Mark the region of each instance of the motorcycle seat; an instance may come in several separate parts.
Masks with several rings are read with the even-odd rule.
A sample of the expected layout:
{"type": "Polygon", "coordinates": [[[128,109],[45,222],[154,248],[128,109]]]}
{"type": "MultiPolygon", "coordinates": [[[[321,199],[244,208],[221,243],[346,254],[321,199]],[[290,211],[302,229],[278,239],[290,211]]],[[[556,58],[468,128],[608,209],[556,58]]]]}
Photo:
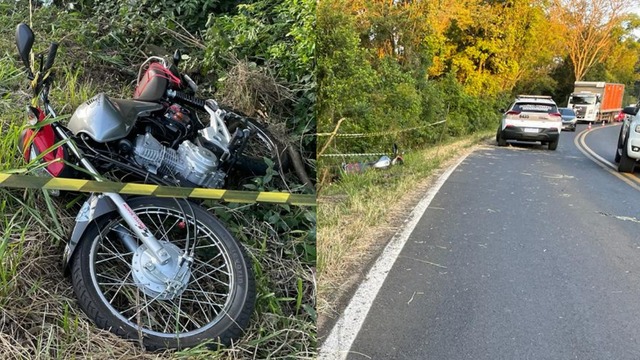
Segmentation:
{"type": "Polygon", "coordinates": [[[113,105],[114,107],[125,120],[133,121],[142,116],[149,116],[152,112],[160,110],[164,107],[161,104],[157,103],[136,100],[120,99],[113,99],[107,98],[113,105]]]}

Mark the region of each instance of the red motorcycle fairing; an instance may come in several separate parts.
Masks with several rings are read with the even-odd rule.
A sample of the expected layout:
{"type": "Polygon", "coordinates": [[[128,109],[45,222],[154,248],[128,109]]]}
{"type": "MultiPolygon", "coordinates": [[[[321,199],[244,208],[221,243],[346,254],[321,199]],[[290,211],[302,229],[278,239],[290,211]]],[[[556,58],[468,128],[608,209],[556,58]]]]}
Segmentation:
{"type": "Polygon", "coordinates": [[[134,92],[134,100],[149,101],[153,102],[158,101],[163,97],[168,86],[175,87],[181,87],[181,80],[168,69],[159,63],[151,63],[138,83],[134,92]]]}
{"type": "MultiPolygon", "coordinates": [[[[48,152],[47,151],[53,147],[59,139],[51,125],[47,124],[37,129],[32,129],[28,128],[22,131],[19,141],[19,148],[26,162],[29,162],[42,153],[47,153],[42,157],[41,161],[50,162],[45,169],[54,177],[63,177],[70,176],[71,170],[65,166],[65,162],[68,158],[66,150],[62,145],[48,152]]],[[[45,115],[43,111],[34,107],[29,107],[29,111],[36,117],[38,123],[45,119],[45,115]]]]}

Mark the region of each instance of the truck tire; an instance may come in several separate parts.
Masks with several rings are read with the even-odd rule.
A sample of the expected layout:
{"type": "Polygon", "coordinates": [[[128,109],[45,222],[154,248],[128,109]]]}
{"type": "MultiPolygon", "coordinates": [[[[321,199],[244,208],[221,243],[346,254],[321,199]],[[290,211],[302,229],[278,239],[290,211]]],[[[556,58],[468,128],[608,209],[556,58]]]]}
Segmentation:
{"type": "Polygon", "coordinates": [[[619,162],[618,166],[618,170],[619,172],[628,173],[632,173],[634,169],[635,165],[635,159],[633,159],[627,156],[626,149],[626,140],[625,143],[622,148],[619,162]]]}

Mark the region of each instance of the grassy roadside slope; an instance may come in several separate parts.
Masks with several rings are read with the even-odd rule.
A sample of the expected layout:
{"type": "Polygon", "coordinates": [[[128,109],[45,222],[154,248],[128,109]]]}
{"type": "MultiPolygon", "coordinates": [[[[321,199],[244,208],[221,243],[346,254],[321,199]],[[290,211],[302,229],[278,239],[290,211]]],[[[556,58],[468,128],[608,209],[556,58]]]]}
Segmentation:
{"type": "Polygon", "coordinates": [[[318,197],[318,235],[320,239],[318,246],[318,307],[319,319],[318,326],[321,334],[329,330],[325,325],[338,317],[350,292],[364,276],[367,268],[397,230],[431,184],[432,176],[436,174],[452,159],[467,151],[473,146],[481,142],[486,142],[494,133],[490,131],[484,131],[473,135],[405,155],[405,164],[385,170],[346,175],[338,182],[329,185],[322,190],[318,197]]]}
{"type": "MultiPolygon", "coordinates": [[[[40,191],[7,190],[0,188],[0,359],[65,359],[80,358],[113,359],[214,359],[314,358],[315,353],[315,292],[312,268],[315,264],[315,209],[269,205],[211,204],[211,211],[215,212],[246,248],[253,263],[258,293],[256,309],[244,337],[230,348],[213,351],[198,348],[175,352],[170,351],[154,353],[145,352],[134,342],[126,341],[108,332],[95,328],[77,305],[69,279],[62,274],[61,262],[64,245],[74,221],[75,213],[72,202],[84,200],[68,195],[53,200],[40,191]]],[[[69,115],[76,106],[101,91],[115,97],[129,98],[133,90],[132,79],[125,79],[108,60],[121,49],[105,49],[101,52],[88,51],[82,21],[73,15],[38,9],[33,18],[36,51],[44,51],[50,40],[61,41],[55,67],[56,79],[50,98],[55,109],[62,115],[69,115]]],[[[19,2],[0,2],[0,171],[24,167],[15,145],[19,133],[25,121],[25,109],[30,97],[25,76],[15,48],[15,25],[30,18],[23,13],[14,10],[19,2]]],[[[260,178],[249,181],[258,189],[272,190],[278,177],[272,179],[260,178]]]]}

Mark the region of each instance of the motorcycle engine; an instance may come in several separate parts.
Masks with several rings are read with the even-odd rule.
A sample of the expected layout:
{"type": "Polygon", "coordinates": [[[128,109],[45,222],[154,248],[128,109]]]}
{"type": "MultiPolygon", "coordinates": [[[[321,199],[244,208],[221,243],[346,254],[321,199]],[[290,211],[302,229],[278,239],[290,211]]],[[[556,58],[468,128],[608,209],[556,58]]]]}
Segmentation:
{"type": "Polygon", "coordinates": [[[176,104],[170,105],[162,116],[151,116],[140,118],[138,126],[145,128],[147,132],[152,134],[152,136],[164,144],[176,144],[180,142],[185,138],[188,138],[192,131],[193,122],[192,118],[193,116],[189,110],[176,104]]]}
{"type": "Polygon", "coordinates": [[[198,187],[219,188],[223,186],[225,174],[223,171],[218,170],[218,160],[214,153],[200,146],[194,144],[188,140],[183,141],[176,150],[163,145],[148,132],[144,135],[138,135],[135,140],[133,151],[135,161],[151,173],[173,177],[184,182],[185,181],[198,187]]]}

